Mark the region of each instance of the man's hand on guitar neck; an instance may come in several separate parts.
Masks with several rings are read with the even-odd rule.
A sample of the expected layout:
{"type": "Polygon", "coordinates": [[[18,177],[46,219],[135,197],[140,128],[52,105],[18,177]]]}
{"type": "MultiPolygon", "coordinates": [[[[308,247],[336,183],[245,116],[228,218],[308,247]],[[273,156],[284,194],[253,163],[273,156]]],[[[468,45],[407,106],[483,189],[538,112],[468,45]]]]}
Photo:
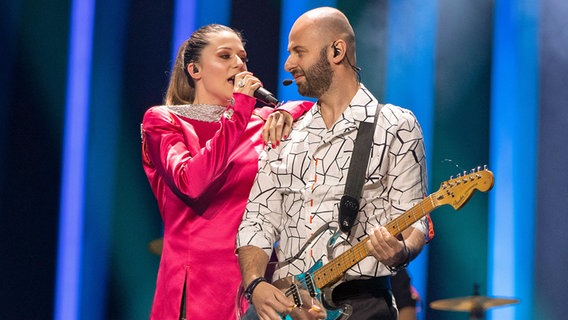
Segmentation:
{"type": "Polygon", "coordinates": [[[369,233],[369,240],[365,245],[368,252],[379,261],[390,268],[395,268],[399,266],[407,264],[420,253],[425,243],[425,235],[421,232],[411,227],[403,231],[401,235],[404,240],[400,240],[394,236],[385,228],[381,226],[369,233]]]}

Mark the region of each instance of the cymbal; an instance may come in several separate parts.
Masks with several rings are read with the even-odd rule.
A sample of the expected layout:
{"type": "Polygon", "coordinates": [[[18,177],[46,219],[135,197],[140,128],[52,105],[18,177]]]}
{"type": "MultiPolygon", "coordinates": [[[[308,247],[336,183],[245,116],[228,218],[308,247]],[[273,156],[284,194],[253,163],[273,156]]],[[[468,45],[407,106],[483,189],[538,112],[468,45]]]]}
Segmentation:
{"type": "Polygon", "coordinates": [[[451,311],[459,311],[470,312],[473,310],[480,309],[485,310],[494,307],[501,306],[518,303],[520,300],[516,299],[504,298],[497,298],[477,295],[465,297],[445,299],[441,300],[434,301],[430,303],[430,307],[433,309],[451,311]]]}

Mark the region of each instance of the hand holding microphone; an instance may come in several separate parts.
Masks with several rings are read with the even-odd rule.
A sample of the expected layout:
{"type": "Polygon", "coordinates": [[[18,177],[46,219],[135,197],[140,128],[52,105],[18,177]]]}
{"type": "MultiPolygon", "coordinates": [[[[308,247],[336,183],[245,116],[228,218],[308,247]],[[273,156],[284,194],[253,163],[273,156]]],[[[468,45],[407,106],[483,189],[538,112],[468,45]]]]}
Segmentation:
{"type": "MultiPolygon", "coordinates": [[[[276,107],[279,103],[278,99],[270,92],[263,87],[259,79],[255,77],[248,71],[243,73],[246,75],[237,81],[237,77],[235,77],[235,86],[242,89],[240,90],[235,90],[235,92],[243,92],[242,88],[246,86],[247,82],[252,80],[251,89],[254,89],[252,96],[261,101],[268,104],[276,107]]],[[[285,79],[282,83],[284,86],[288,86],[294,82],[294,81],[290,79],[285,79]]]]}
{"type": "MultiPolygon", "coordinates": [[[[254,97],[266,103],[276,106],[279,102],[271,92],[262,87],[259,87],[254,93],[254,97]]],[[[282,83],[284,86],[288,86],[293,83],[293,80],[289,79],[285,79],[282,83]]]]}
{"type": "Polygon", "coordinates": [[[279,102],[273,94],[264,88],[263,89],[262,84],[258,78],[254,77],[251,72],[245,71],[235,76],[235,85],[234,92],[240,92],[254,97],[259,100],[272,106],[276,106],[279,102]]]}
{"type": "MultiPolygon", "coordinates": [[[[264,88],[263,87],[259,87],[254,93],[254,97],[268,104],[270,104],[274,106],[278,105],[279,102],[275,96],[270,92],[264,88]]],[[[288,86],[294,82],[290,79],[286,79],[282,82],[284,86],[288,86]]]]}

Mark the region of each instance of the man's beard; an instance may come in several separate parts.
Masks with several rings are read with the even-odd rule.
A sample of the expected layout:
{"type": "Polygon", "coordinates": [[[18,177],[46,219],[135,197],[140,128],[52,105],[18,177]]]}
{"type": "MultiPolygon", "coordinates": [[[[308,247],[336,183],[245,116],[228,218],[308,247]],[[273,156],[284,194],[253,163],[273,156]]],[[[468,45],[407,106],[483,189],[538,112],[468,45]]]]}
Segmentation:
{"type": "Polygon", "coordinates": [[[298,92],[303,96],[317,98],[321,97],[329,88],[331,84],[333,73],[330,63],[327,60],[327,50],[323,48],[320,52],[320,58],[318,62],[307,69],[304,74],[306,80],[304,84],[298,85],[298,92]]]}

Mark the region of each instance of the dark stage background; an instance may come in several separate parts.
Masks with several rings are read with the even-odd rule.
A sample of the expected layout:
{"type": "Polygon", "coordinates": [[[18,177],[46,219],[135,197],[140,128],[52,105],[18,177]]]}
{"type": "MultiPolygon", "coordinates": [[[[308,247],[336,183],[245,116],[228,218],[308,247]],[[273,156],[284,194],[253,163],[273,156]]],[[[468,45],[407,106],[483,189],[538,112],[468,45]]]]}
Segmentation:
{"type": "MultiPolygon", "coordinates": [[[[423,279],[421,319],[466,319],[468,314],[428,309],[430,301],[471,295],[477,283],[481,294],[520,298],[522,303],[493,313],[494,319],[565,319],[568,305],[563,302],[568,286],[568,219],[568,174],[564,167],[568,160],[568,92],[568,4],[562,0],[463,0],[257,1],[184,1],[191,9],[196,26],[216,20],[242,30],[248,40],[249,68],[262,80],[266,88],[285,99],[298,98],[293,87],[283,88],[282,52],[290,23],[303,11],[321,5],[332,5],[347,13],[358,37],[358,63],[363,69],[362,80],[380,100],[413,109],[421,122],[427,139],[430,191],[436,191],[443,180],[484,163],[495,173],[496,186],[489,194],[477,193],[461,211],[441,207],[433,215],[437,235],[410,274],[423,279]]],[[[161,220],[141,166],[139,125],[146,108],[161,103],[176,42],[173,36],[181,2],[142,0],[65,1],[61,0],[5,0],[0,11],[0,167],[4,169],[0,179],[0,319],[148,319],[159,259],[148,251],[147,244],[161,235],[161,220]],[[78,61],[71,61],[74,31],[90,25],[88,19],[72,22],[79,4],[86,5],[92,21],[92,35],[81,40],[91,44],[78,61]],[[75,103],[73,87],[79,78],[87,79],[84,107],[75,103]],[[66,180],[74,177],[65,159],[79,159],[77,187],[65,189],[66,180]],[[86,120],[83,134],[70,128],[83,122],[69,115],[84,109],[86,120]],[[69,237],[63,211],[70,220],[77,219],[78,237],[69,237]],[[80,200],[77,210],[66,210],[65,201],[80,200]],[[65,255],[64,246],[79,248],[75,256],[65,255]],[[62,267],[67,258],[77,262],[76,269],[62,267]],[[67,276],[74,285],[61,286],[67,276]],[[73,143],[77,137],[84,139],[81,145],[73,143]],[[71,76],[80,66],[85,70],[71,76]],[[63,297],[70,293],[70,305],[63,297]]]]}

